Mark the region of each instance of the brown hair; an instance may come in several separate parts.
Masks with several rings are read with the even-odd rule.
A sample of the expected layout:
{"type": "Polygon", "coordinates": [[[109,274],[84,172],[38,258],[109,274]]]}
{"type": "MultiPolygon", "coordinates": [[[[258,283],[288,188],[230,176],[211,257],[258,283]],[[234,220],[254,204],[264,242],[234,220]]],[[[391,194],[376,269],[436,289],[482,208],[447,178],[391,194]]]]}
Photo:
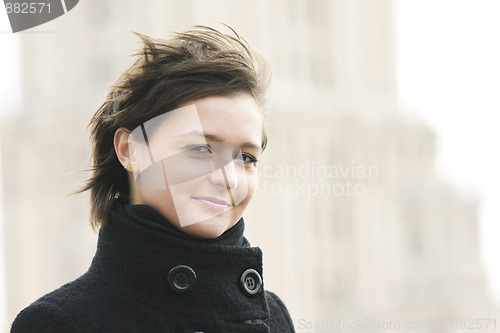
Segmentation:
{"type": "MultiPolygon", "coordinates": [[[[175,34],[171,39],[165,40],[153,39],[145,35],[136,33],[141,39],[144,45],[136,60],[120,77],[110,90],[105,101],[93,116],[90,123],[92,146],[92,175],[80,192],[90,190],[91,214],[91,226],[97,229],[106,222],[113,200],[118,197],[128,198],[129,192],[128,176],[116,155],[113,142],[114,134],[118,128],[125,127],[131,130],[148,120],[174,109],[187,102],[214,95],[229,95],[243,92],[251,95],[263,109],[265,105],[265,96],[270,80],[270,72],[269,67],[263,58],[250,48],[248,44],[233,30],[234,36],[224,34],[212,28],[201,26],[195,26],[189,30],[175,34]]],[[[266,147],[267,139],[263,132],[262,149],[266,147]]]]}

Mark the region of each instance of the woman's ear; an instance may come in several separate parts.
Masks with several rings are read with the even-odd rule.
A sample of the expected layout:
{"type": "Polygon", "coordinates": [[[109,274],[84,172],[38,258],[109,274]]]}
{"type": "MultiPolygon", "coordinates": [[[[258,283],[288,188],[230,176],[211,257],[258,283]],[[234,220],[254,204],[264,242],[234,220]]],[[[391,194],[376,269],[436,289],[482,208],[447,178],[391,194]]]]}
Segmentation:
{"type": "Polygon", "coordinates": [[[116,130],[114,137],[114,148],[117,156],[120,162],[123,166],[126,169],[132,165],[129,149],[129,140],[130,132],[126,127],[121,127],[116,130]]]}

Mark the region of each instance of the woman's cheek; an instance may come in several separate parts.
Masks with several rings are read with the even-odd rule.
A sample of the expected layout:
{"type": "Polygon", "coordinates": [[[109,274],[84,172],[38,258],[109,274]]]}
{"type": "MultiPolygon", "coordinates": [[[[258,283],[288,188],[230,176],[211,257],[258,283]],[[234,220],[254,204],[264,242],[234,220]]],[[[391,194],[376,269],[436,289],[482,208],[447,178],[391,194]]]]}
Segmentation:
{"type": "Polygon", "coordinates": [[[247,181],[248,192],[248,196],[251,198],[256,191],[258,187],[258,184],[259,178],[256,170],[253,170],[246,173],[247,181]]]}

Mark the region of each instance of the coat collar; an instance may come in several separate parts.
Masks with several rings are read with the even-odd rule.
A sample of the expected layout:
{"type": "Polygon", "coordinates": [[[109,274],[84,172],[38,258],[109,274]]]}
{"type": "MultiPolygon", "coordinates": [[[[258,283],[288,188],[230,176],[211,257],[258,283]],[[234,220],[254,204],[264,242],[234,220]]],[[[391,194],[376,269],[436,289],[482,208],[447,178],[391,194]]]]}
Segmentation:
{"type": "Polygon", "coordinates": [[[151,214],[158,214],[153,208],[146,206],[139,207],[124,204],[116,200],[111,214],[106,225],[101,228],[96,254],[89,271],[92,276],[119,292],[155,309],[172,314],[197,319],[218,319],[226,321],[249,321],[268,318],[269,310],[263,288],[256,295],[247,295],[240,281],[243,273],[252,268],[262,277],[262,253],[259,248],[250,246],[245,238],[243,246],[229,246],[199,242],[194,240],[181,239],[170,234],[161,223],[151,220],[151,214]],[[178,266],[188,266],[196,273],[196,281],[188,291],[183,293],[176,292],[169,284],[168,277],[171,270],[178,266]]]}

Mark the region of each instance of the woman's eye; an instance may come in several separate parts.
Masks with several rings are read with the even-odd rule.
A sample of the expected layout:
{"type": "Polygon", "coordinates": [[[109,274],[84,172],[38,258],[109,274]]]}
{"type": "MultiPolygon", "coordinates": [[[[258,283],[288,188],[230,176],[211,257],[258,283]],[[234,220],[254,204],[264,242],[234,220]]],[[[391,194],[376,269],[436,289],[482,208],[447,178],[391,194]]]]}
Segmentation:
{"type": "Polygon", "coordinates": [[[212,152],[210,146],[206,144],[192,144],[194,145],[189,145],[184,148],[190,152],[198,154],[211,154],[212,152]]]}
{"type": "Polygon", "coordinates": [[[239,153],[236,157],[235,155],[235,159],[240,160],[241,160],[246,164],[256,164],[258,160],[253,156],[251,154],[245,153],[239,153]]]}

